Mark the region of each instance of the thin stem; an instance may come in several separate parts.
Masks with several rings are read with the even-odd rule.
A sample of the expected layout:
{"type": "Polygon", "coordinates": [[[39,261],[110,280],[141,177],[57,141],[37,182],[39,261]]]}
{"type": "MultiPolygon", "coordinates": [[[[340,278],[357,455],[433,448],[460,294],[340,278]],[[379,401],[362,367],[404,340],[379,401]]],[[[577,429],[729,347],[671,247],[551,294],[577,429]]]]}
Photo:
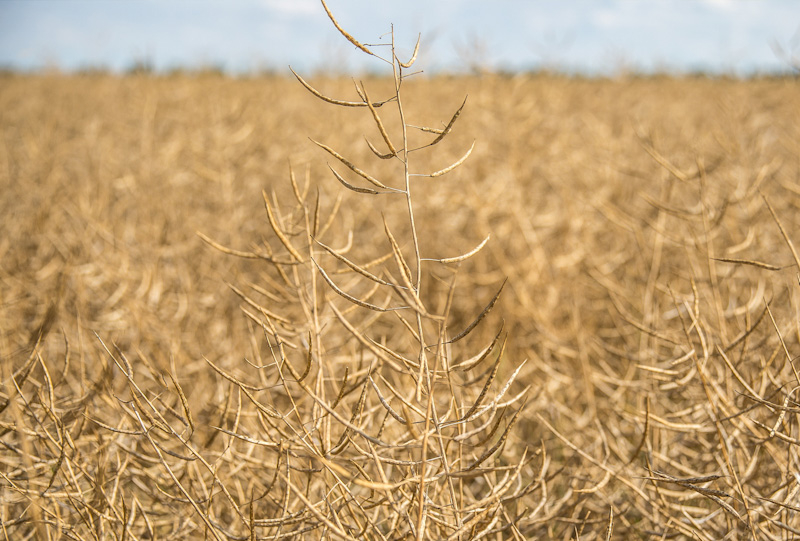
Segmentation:
{"type": "MultiPolygon", "coordinates": [[[[419,243],[414,216],[410,178],[411,178],[409,163],[407,125],[400,95],[400,88],[402,81],[402,67],[395,51],[394,31],[392,26],[392,53],[396,100],[400,122],[402,127],[404,179],[410,229],[414,250],[414,261],[416,268],[416,273],[412,285],[418,297],[420,288],[422,272],[421,267],[422,258],[420,254],[419,243]]],[[[421,473],[418,498],[418,514],[416,527],[418,540],[424,539],[425,505],[425,466],[427,458],[428,445],[427,436],[431,417],[432,397],[430,375],[427,369],[424,334],[421,314],[417,311],[416,316],[420,350],[418,358],[419,364],[419,376],[417,380],[416,398],[420,402],[422,398],[422,383],[426,380],[429,394],[426,408],[425,435],[423,440],[421,462],[421,473]]]]}
{"type": "MultiPolygon", "coordinates": [[[[393,66],[393,77],[395,85],[395,94],[399,117],[402,129],[404,181],[411,235],[414,248],[414,261],[416,268],[416,273],[412,285],[418,297],[421,284],[421,258],[413,208],[410,177],[411,178],[408,155],[408,126],[405,120],[404,112],[400,95],[400,89],[402,81],[402,69],[400,61],[396,55],[393,29],[393,25],[391,33],[393,66]]],[[[419,377],[417,377],[417,387],[416,392],[417,400],[421,400],[422,384],[423,380],[422,376],[426,366],[425,343],[421,316],[418,311],[416,316],[420,350],[418,355],[419,367],[419,377]]]]}
{"type": "Polygon", "coordinates": [[[407,124],[405,120],[404,112],[400,95],[400,89],[402,73],[402,69],[399,65],[399,59],[395,56],[394,49],[394,35],[392,29],[392,53],[395,61],[393,64],[393,73],[395,85],[396,100],[400,120],[402,128],[403,150],[403,157],[405,193],[407,202],[411,233],[415,253],[416,275],[413,285],[416,293],[419,293],[421,281],[421,259],[413,209],[410,181],[411,177],[408,156],[408,143],[407,124]]]}

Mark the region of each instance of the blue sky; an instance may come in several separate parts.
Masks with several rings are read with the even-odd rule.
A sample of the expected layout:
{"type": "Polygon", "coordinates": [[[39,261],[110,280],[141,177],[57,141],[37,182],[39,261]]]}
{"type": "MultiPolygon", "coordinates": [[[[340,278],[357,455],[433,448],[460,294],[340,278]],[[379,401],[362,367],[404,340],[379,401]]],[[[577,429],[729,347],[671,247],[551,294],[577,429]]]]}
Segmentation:
{"type": "MultiPolygon", "coordinates": [[[[327,0],[342,25],[362,42],[388,42],[380,36],[394,25],[401,50],[412,50],[417,32],[423,33],[420,67],[428,71],[468,69],[471,64],[491,68],[516,69],[546,68],[608,75],[623,70],[705,71],[742,74],[787,69],[775,51],[775,43],[790,53],[800,54],[800,3],[796,0],[397,0],[327,0]]],[[[348,71],[381,67],[365,61],[331,26],[318,0],[0,0],[0,66],[32,70],[54,66],[67,70],[99,66],[122,71],[137,61],[147,61],[159,69],[216,65],[235,73],[269,68],[284,71],[289,64],[301,70],[330,69],[348,71]]]]}

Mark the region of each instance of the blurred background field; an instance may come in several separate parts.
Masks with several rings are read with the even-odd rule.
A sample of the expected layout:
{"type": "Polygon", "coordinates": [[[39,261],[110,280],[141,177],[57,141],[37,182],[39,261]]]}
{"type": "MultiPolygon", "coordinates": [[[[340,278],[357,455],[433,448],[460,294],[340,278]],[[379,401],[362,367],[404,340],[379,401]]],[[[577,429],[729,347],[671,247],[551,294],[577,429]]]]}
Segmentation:
{"type": "MultiPolygon", "coordinates": [[[[476,148],[466,165],[443,178],[415,180],[422,252],[443,258],[470,250],[491,232],[486,250],[459,268],[452,328],[468,325],[507,276],[505,292],[485,323],[470,336],[477,347],[493,337],[502,318],[510,335],[506,356],[512,367],[527,359],[514,389],[530,386],[527,405],[506,445],[507,455],[520,457],[524,448],[545,449],[549,466],[536,489],[516,503],[519,536],[604,539],[611,507],[615,534],[627,538],[669,537],[790,539],[800,534],[796,357],[800,354],[800,263],[789,244],[800,243],[800,96],[796,77],[737,79],[718,77],[626,77],[594,79],[553,75],[415,78],[406,83],[409,123],[440,126],[469,95],[458,129],[437,153],[420,155],[416,167],[435,171],[456,160],[474,139],[476,148]]],[[[278,251],[264,211],[261,189],[290,204],[289,165],[330,210],[343,190],[325,166],[332,159],[308,140],[321,140],[386,178],[389,166],[374,162],[362,136],[380,140],[368,114],[318,104],[294,79],[280,77],[53,75],[11,75],[0,78],[0,414],[3,536],[59,538],[69,526],[75,539],[203,537],[207,531],[125,412],[128,382],[102,345],[129,360],[141,385],[169,416],[181,417],[181,397],[166,374],[176,377],[193,417],[192,444],[215,466],[215,475],[163,453],[204,509],[230,536],[247,536],[247,500],[270,480],[257,463],[271,452],[215,429],[259,431],[255,418],[237,414],[236,392],[203,358],[232,373],[247,373],[256,349],[253,324],[240,312],[241,299],[226,285],[268,287],[268,264],[224,255],[201,240],[197,232],[237,251],[267,244],[278,251]],[[226,486],[237,506],[219,494],[218,483],[226,486]]],[[[341,248],[353,230],[355,260],[374,257],[376,244],[385,243],[379,210],[392,220],[398,210],[345,192],[338,215],[322,241],[341,248]]],[[[312,84],[331,95],[357,99],[351,79],[315,77],[312,84]]],[[[392,81],[366,78],[371,95],[387,94],[392,81]]],[[[531,481],[545,470],[542,455],[524,467],[531,481]]],[[[258,536],[276,534],[264,524],[258,536]]],[[[491,536],[513,538],[508,529],[491,536]]]]}

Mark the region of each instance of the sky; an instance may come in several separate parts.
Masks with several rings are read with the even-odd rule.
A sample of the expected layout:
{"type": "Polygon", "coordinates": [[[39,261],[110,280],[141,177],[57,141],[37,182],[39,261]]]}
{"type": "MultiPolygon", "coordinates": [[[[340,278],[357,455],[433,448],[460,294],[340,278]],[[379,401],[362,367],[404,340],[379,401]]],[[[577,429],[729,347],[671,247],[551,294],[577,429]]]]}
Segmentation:
{"type": "MultiPolygon", "coordinates": [[[[422,37],[419,67],[427,72],[484,70],[551,70],[600,76],[633,71],[704,72],[739,75],[790,70],[786,56],[800,56],[800,1],[790,0],[326,0],[342,26],[363,43],[390,43],[389,31],[394,28],[398,51],[410,54],[419,33],[422,37]]],[[[336,32],[318,0],[0,0],[0,67],[22,70],[57,69],[68,71],[95,68],[123,71],[140,62],[158,69],[217,67],[234,74],[268,70],[287,73],[289,65],[299,70],[340,72],[381,71],[382,63],[362,56],[336,32]]]]}

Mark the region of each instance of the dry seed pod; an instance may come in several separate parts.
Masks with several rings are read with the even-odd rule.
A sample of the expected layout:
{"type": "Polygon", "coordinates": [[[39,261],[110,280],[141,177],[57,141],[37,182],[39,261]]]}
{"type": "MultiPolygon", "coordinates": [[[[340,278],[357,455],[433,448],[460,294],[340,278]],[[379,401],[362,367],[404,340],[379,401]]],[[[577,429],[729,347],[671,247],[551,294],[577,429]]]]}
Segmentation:
{"type": "Polygon", "coordinates": [[[403,63],[398,61],[400,66],[407,69],[411,67],[414,63],[416,61],[419,50],[421,38],[421,34],[419,34],[412,56],[407,62],[403,63]]]}
{"type": "Polygon", "coordinates": [[[319,233],[319,219],[320,215],[321,205],[319,190],[317,190],[317,195],[315,201],[312,223],[311,232],[311,237],[317,237],[319,233]]]}
{"type": "Polygon", "coordinates": [[[515,413],[498,441],[494,446],[486,450],[478,459],[465,469],[467,471],[473,470],[487,459],[504,444],[512,428],[518,419],[520,413],[525,409],[526,403],[523,403],[519,409],[515,413]]]}
{"type": "Polygon", "coordinates": [[[313,240],[329,253],[342,262],[355,272],[373,281],[383,285],[391,286],[394,285],[371,273],[364,268],[354,263],[336,251],[315,239],[313,240]]]}
{"type": "Polygon", "coordinates": [[[444,174],[448,173],[464,163],[473,151],[475,145],[475,141],[473,143],[466,153],[458,160],[449,166],[441,170],[425,175],[419,175],[422,176],[433,178],[444,175],[444,174]]]}
{"type": "Polygon", "coordinates": [[[331,148],[321,143],[311,139],[311,141],[340,161],[354,172],[377,187],[386,190],[392,190],[390,188],[365,172],[331,148]]]}
{"type": "Polygon", "coordinates": [[[290,163],[289,167],[290,171],[290,182],[293,192],[298,203],[302,207],[305,203],[304,199],[306,194],[301,194],[298,186],[293,168],[290,163]]]}
{"type": "Polygon", "coordinates": [[[183,410],[187,425],[190,427],[191,432],[194,432],[195,427],[189,406],[188,400],[182,388],[173,373],[175,371],[173,358],[171,360],[171,370],[166,373],[169,377],[179,396],[180,402],[183,410]]]}
{"type": "Polygon", "coordinates": [[[407,421],[400,414],[393,410],[381,393],[379,389],[371,377],[367,377],[369,381],[376,393],[378,397],[380,402],[386,410],[394,419],[403,424],[407,424],[407,421]]]}
{"type": "Polygon", "coordinates": [[[787,266],[776,266],[772,265],[762,262],[754,260],[741,259],[729,258],[716,258],[712,257],[711,260],[734,264],[739,264],[748,265],[772,271],[779,271],[787,266]]]}
{"type": "Polygon", "coordinates": [[[411,283],[411,272],[410,268],[406,262],[398,243],[392,234],[385,219],[383,219],[385,232],[389,241],[397,264],[403,277],[403,281],[407,288],[412,290],[414,289],[411,283]]]}
{"type": "Polygon", "coordinates": [[[387,364],[399,372],[404,372],[403,367],[398,364],[389,356],[374,345],[374,343],[361,332],[353,326],[335,306],[332,302],[329,305],[331,310],[340,322],[352,336],[353,336],[379,359],[387,364]]]}
{"type": "Polygon", "coordinates": [[[324,279],[333,290],[342,297],[355,304],[362,307],[379,312],[385,312],[393,310],[392,308],[384,308],[359,299],[345,292],[341,289],[332,281],[328,275],[319,265],[316,261],[312,258],[314,264],[324,279]]]}
{"type": "MultiPolygon", "coordinates": [[[[465,105],[466,105],[467,97],[465,97],[461,105],[458,109],[454,114],[446,126],[431,143],[426,146],[433,146],[440,142],[443,138],[449,134],[452,129],[453,125],[460,115],[465,105]]],[[[434,133],[438,132],[431,129],[425,130],[422,131],[433,131],[434,133]]]]}
{"type": "Polygon", "coordinates": [[[798,270],[800,270],[800,258],[791,239],[786,232],[781,221],[764,193],[761,193],[762,198],[780,231],[780,232],[791,252],[798,270]]]}
{"type": "Polygon", "coordinates": [[[396,153],[389,153],[383,154],[375,148],[369,140],[365,138],[365,142],[367,143],[368,147],[373,153],[377,158],[384,160],[392,158],[396,156],[396,153]]]}
{"type": "Polygon", "coordinates": [[[468,420],[472,414],[476,411],[481,404],[497,374],[502,357],[505,350],[507,337],[503,341],[498,356],[486,381],[477,399],[466,413],[461,417],[460,421],[468,420]]]}
{"type": "Polygon", "coordinates": [[[609,506],[609,517],[606,532],[606,541],[610,541],[613,531],[613,521],[614,515],[613,506],[609,506]]]}
{"type": "Polygon", "coordinates": [[[498,299],[502,291],[506,284],[508,279],[506,277],[497,293],[477,317],[467,328],[449,341],[446,343],[454,343],[462,339],[470,333],[491,310],[498,299]]]}
{"type": "Polygon", "coordinates": [[[196,234],[206,243],[212,247],[223,253],[246,259],[260,259],[264,257],[253,252],[245,252],[227,248],[216,242],[201,232],[196,230],[196,234]]]}
{"type": "Polygon", "coordinates": [[[231,284],[226,282],[226,285],[238,296],[245,302],[266,316],[285,324],[290,324],[290,320],[268,310],[249,297],[242,291],[231,284]]]}
{"type": "Polygon", "coordinates": [[[311,331],[308,331],[308,351],[306,361],[306,365],[303,373],[297,379],[298,382],[302,382],[307,377],[310,372],[313,360],[313,341],[311,331]]]}
{"type": "MultiPolygon", "coordinates": [[[[370,101],[367,91],[363,82],[361,82],[361,89],[356,85],[357,92],[369,109],[378,128],[381,135],[390,151],[390,157],[395,156],[397,151],[392,143],[388,134],[378,113],[370,101]]],[[[370,145],[371,149],[372,145],[370,145]]]]}
{"type": "Polygon", "coordinates": [[[266,191],[262,190],[262,193],[270,225],[278,238],[292,257],[299,263],[303,263],[303,258],[300,253],[296,250],[281,229],[274,214],[267,195],[266,191]]]}
{"type": "Polygon", "coordinates": [[[381,193],[375,190],[368,188],[363,188],[355,186],[349,183],[335,170],[329,165],[329,168],[339,182],[348,189],[355,192],[360,193],[372,195],[377,195],[381,193]]]}
{"type": "MultiPolygon", "coordinates": [[[[314,88],[290,67],[290,70],[300,83],[310,92],[315,96],[325,102],[340,106],[349,107],[367,107],[366,103],[362,102],[357,102],[338,100],[326,96],[314,88]]],[[[380,103],[374,103],[372,107],[381,107],[385,102],[380,103]]]]}
{"type": "Polygon", "coordinates": [[[359,42],[351,35],[342,28],[334,17],[324,0],[320,0],[329,18],[339,32],[350,42],[358,48],[367,54],[372,56],[376,56],[372,51],[365,46],[359,42]]]}
{"type": "Polygon", "coordinates": [[[484,361],[492,351],[498,342],[504,328],[504,320],[500,329],[490,344],[479,353],[470,359],[467,360],[452,367],[453,369],[457,369],[462,371],[466,371],[470,370],[484,361]]]}
{"type": "Polygon", "coordinates": [[[344,375],[340,384],[340,388],[336,398],[331,406],[334,409],[339,403],[344,395],[346,386],[348,380],[349,372],[349,367],[345,366],[344,375]]]}
{"type": "MultiPolygon", "coordinates": [[[[492,412],[490,416],[486,420],[483,425],[480,425],[471,430],[462,433],[454,437],[454,441],[465,441],[474,436],[482,432],[494,422],[494,426],[486,433],[482,439],[475,443],[475,447],[481,447],[493,437],[505,416],[505,408],[501,410],[499,416],[496,410],[492,412]]],[[[458,424],[463,424],[463,421],[458,421],[458,424]]]]}
{"type": "Polygon", "coordinates": [[[418,363],[407,358],[396,352],[390,348],[379,343],[374,340],[367,338],[371,342],[377,347],[389,355],[400,361],[405,365],[409,367],[415,368],[419,367],[418,363]]]}
{"type": "Polygon", "coordinates": [[[487,235],[487,236],[477,247],[470,251],[460,256],[456,256],[451,258],[435,259],[423,259],[429,261],[439,261],[437,262],[448,264],[461,262],[471,257],[479,252],[487,243],[490,239],[491,235],[487,235]]]}

